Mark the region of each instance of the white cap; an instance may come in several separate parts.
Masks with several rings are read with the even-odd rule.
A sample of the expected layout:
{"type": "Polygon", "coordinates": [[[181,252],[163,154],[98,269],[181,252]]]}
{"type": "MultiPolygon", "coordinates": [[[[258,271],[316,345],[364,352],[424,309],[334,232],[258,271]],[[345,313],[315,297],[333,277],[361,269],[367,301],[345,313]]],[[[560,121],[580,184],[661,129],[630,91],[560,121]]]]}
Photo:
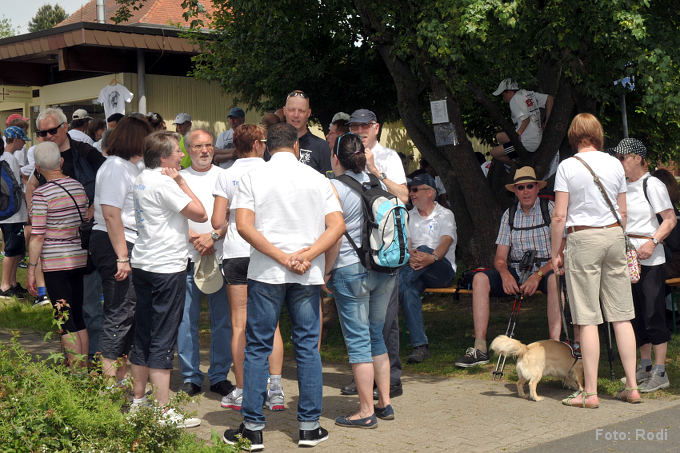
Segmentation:
{"type": "Polygon", "coordinates": [[[505,91],[512,90],[519,90],[518,84],[511,79],[509,78],[502,81],[501,81],[496,91],[492,92],[494,96],[497,96],[501,94],[505,91]]]}
{"type": "Polygon", "coordinates": [[[174,124],[183,124],[187,122],[191,122],[193,120],[192,119],[190,115],[186,113],[178,113],[173,123],[174,124]]]}
{"type": "Polygon", "coordinates": [[[72,115],[72,120],[87,119],[91,119],[91,117],[85,109],[76,109],[72,115]]]}
{"type": "Polygon", "coordinates": [[[349,121],[350,117],[350,115],[344,112],[337,112],[333,117],[329,126],[329,130],[332,125],[335,122],[339,120],[343,120],[347,122],[349,121]]]}

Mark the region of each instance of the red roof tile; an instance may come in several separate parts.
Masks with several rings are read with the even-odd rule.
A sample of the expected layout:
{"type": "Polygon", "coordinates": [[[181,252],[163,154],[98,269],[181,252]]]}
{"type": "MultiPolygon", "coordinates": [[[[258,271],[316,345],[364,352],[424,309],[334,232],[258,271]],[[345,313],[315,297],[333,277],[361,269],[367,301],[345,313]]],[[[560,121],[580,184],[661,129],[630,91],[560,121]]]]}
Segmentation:
{"type": "MultiPolygon", "coordinates": [[[[143,5],[139,10],[131,10],[132,16],[129,20],[121,25],[132,24],[145,24],[166,25],[177,24],[188,25],[182,15],[184,11],[181,5],[182,0],[146,0],[143,5]]],[[[91,0],[86,4],[63,21],[55,26],[61,26],[81,22],[96,22],[96,0],[91,0]]],[[[106,23],[113,23],[111,20],[119,6],[114,0],[108,0],[106,3],[106,23]]],[[[207,12],[212,13],[214,10],[211,0],[204,0],[203,3],[207,12]]],[[[206,19],[202,15],[201,19],[206,19]]]]}

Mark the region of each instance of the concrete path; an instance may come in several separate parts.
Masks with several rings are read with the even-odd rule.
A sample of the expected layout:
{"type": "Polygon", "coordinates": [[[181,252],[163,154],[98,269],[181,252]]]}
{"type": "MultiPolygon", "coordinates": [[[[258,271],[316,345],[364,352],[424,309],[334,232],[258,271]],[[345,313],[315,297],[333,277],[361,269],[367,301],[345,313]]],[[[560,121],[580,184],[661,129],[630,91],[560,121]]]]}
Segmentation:
{"type": "MultiPolygon", "coordinates": [[[[404,395],[392,400],[397,418],[393,421],[379,421],[378,429],[370,430],[341,428],[334,424],[334,417],[354,412],[358,404],[357,397],[340,396],[340,388],[350,381],[349,366],[324,365],[324,407],[321,423],[330,433],[329,440],[317,446],[315,450],[329,452],[372,451],[411,452],[646,452],[680,452],[680,398],[657,399],[645,397],[642,404],[632,405],[601,396],[599,409],[592,410],[564,407],[559,401],[571,392],[554,383],[539,384],[538,393],[546,398],[541,402],[533,402],[517,397],[514,383],[506,381],[496,382],[474,378],[444,378],[421,375],[407,375],[403,377],[404,395]]],[[[297,424],[295,410],[298,396],[294,364],[288,361],[284,370],[283,385],[286,396],[286,411],[273,413],[265,410],[268,424],[264,432],[265,451],[297,451],[297,424]]],[[[191,430],[202,438],[209,439],[211,430],[222,434],[225,429],[238,427],[241,420],[240,413],[219,407],[220,396],[206,390],[197,403],[192,404],[186,409],[196,411],[203,424],[191,430]]],[[[57,343],[43,344],[41,335],[23,334],[21,341],[29,351],[44,353],[59,349],[57,343]]],[[[172,384],[175,389],[181,385],[179,374],[174,371],[172,384]]],[[[0,341],[7,341],[8,334],[0,331],[0,341]]],[[[207,360],[201,366],[207,371],[207,360]]]]}

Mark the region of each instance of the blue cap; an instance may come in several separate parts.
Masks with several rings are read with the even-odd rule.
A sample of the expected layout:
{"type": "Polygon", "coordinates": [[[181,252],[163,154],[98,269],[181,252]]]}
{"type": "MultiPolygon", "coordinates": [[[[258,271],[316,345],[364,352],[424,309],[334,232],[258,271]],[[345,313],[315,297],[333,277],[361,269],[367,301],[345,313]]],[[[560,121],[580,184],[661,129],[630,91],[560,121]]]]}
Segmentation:
{"type": "Polygon", "coordinates": [[[353,112],[350,116],[348,123],[351,124],[368,124],[373,122],[377,122],[377,118],[374,112],[367,109],[358,109],[353,112]]]}
{"type": "Polygon", "coordinates": [[[428,173],[424,172],[417,175],[412,178],[409,184],[411,186],[415,186],[426,185],[431,187],[436,190],[437,190],[435,181],[433,177],[428,173]]]}
{"type": "Polygon", "coordinates": [[[28,137],[23,129],[17,126],[9,126],[9,127],[5,129],[4,133],[5,137],[10,138],[17,138],[21,139],[25,141],[29,141],[32,140],[28,137]]]}
{"type": "Polygon", "coordinates": [[[231,109],[230,108],[229,114],[226,116],[230,117],[245,118],[245,113],[243,109],[239,107],[235,107],[231,109]]]}

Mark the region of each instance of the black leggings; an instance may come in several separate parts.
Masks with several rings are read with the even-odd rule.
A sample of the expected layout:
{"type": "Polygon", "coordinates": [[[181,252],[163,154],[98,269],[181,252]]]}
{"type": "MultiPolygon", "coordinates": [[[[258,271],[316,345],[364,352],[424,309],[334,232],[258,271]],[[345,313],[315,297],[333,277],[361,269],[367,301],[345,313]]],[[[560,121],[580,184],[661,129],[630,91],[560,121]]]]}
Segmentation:
{"type": "Polygon", "coordinates": [[[635,312],[635,318],[632,322],[635,332],[638,347],[649,343],[656,345],[664,343],[670,340],[670,333],[666,325],[665,304],[665,269],[664,265],[649,266],[641,265],[641,278],[638,283],[632,285],[632,289],[635,312]]]}
{"type": "Polygon", "coordinates": [[[55,319],[60,319],[67,318],[61,326],[61,334],[76,332],[86,329],[83,317],[83,268],[76,269],[60,271],[45,271],[44,275],[47,291],[54,309],[55,309],[55,319]]]}

